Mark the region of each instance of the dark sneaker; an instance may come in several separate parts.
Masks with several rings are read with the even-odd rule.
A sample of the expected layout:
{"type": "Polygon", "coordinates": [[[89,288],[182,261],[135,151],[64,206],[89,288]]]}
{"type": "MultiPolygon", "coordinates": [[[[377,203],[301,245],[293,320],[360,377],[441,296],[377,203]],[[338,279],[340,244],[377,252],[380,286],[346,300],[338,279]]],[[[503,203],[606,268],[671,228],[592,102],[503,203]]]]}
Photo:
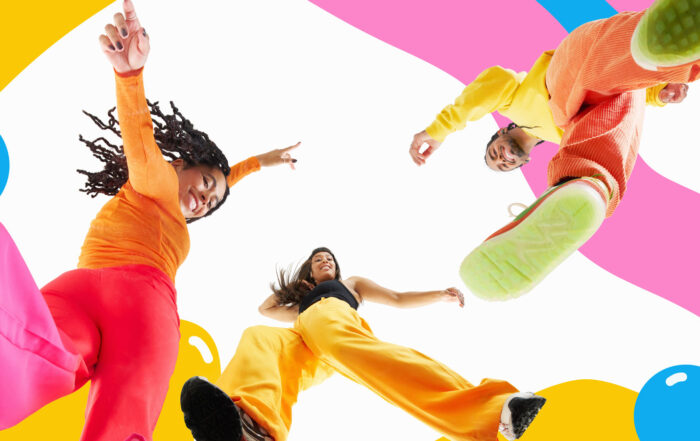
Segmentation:
{"type": "Polygon", "coordinates": [[[501,416],[501,420],[499,430],[506,439],[512,441],[520,438],[532,422],[546,401],[546,399],[529,392],[524,393],[517,393],[510,396],[504,404],[501,416]]]}
{"type": "Polygon", "coordinates": [[[241,420],[236,406],[232,400],[225,392],[202,377],[192,377],[183,385],[180,400],[186,426],[190,429],[196,441],[242,441],[242,436],[241,420]]]}
{"type": "Polygon", "coordinates": [[[595,233],[605,218],[607,208],[606,187],[600,180],[593,178],[579,178],[552,188],[546,192],[510,223],[492,235],[465,258],[460,267],[460,275],[466,286],[477,296],[489,300],[506,300],[517,297],[529,291],[557,266],[582,245],[595,233]]]}
{"type": "Polygon", "coordinates": [[[643,68],[649,70],[657,70],[657,67],[665,67],[681,65],[700,59],[700,0],[657,0],[647,10],[639,22],[631,39],[631,53],[636,63],[643,68]]]}

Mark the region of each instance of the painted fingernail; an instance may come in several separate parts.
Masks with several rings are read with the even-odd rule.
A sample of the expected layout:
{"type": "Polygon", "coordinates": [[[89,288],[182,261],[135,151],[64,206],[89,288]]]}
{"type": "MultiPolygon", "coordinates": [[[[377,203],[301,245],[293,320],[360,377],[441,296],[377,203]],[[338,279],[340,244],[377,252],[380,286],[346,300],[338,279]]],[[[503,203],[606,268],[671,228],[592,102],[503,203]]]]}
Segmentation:
{"type": "Polygon", "coordinates": [[[145,28],[143,28],[142,31],[143,36],[147,36],[147,34],[145,28]]]}
{"type": "Polygon", "coordinates": [[[123,46],[121,42],[116,42],[116,45],[119,50],[122,50],[123,48],[123,46]]]}
{"type": "Polygon", "coordinates": [[[297,159],[292,159],[292,163],[296,163],[297,161],[297,159]]]}
{"type": "Polygon", "coordinates": [[[114,46],[110,44],[108,47],[110,50],[114,51],[115,49],[115,47],[114,46]]]}
{"type": "Polygon", "coordinates": [[[121,28],[121,33],[123,37],[126,37],[128,35],[127,30],[126,28],[121,28]]]}

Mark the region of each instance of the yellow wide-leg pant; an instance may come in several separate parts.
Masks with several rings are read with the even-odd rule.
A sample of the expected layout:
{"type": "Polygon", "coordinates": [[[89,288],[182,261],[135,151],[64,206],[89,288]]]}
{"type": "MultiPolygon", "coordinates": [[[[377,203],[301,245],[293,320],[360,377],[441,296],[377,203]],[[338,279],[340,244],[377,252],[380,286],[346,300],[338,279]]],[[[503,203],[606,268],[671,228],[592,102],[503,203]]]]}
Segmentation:
{"type": "Polygon", "coordinates": [[[476,387],[442,364],[412,349],[380,341],[373,334],[367,323],[346,302],[333,298],[324,298],[298,316],[293,328],[279,328],[256,326],[245,330],[234,356],[216,384],[236,400],[236,404],[273,436],[276,441],[286,441],[291,423],[291,411],[299,392],[326,379],[335,371],[358,383],[365,386],[389,402],[401,408],[452,440],[496,441],[502,406],[509,395],[518,391],[506,381],[485,379],[476,387]]]}

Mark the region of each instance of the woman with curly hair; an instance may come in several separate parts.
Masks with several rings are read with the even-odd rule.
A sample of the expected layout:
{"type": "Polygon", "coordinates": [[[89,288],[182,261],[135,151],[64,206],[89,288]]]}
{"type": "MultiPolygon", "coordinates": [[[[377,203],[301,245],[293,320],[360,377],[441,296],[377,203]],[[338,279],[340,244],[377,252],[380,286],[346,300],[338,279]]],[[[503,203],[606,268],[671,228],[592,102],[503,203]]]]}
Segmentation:
{"type": "Polygon", "coordinates": [[[117,13],[99,42],[116,73],[118,121],[111,110],[106,123],[91,115],[97,125],[121,137],[124,146],[115,145],[104,138],[84,142],[105,165],[104,170],[95,173],[78,170],[89,178],[83,191],[93,196],[100,194],[114,195],[97,214],[85,239],[77,269],[65,273],[39,290],[8,233],[0,224],[0,359],[4,373],[0,377],[0,430],[12,426],[47,403],[80,388],[88,380],[92,381],[81,440],[122,441],[133,434],[150,440],[168,388],[169,380],[175,366],[180,335],[174,283],[175,273],[189,252],[188,223],[214,213],[227,198],[228,188],[244,176],[265,166],[294,163],[290,151],[298,145],[256,156],[230,167],[224,155],[205,133],[196,130],[171,102],[173,114],[164,114],[156,103],[149,105],[145,99],[142,72],[149,50],[149,38],[137,19],[131,0],[124,0],[124,15],[117,13]]]}
{"type": "Polygon", "coordinates": [[[545,402],[544,398],[528,393],[520,393],[506,381],[486,379],[476,387],[442,364],[412,349],[381,341],[375,337],[369,326],[355,311],[364,300],[402,308],[422,306],[440,301],[456,302],[463,307],[463,294],[455,288],[421,292],[395,292],[362,277],[341,278],[339,264],[330,249],[321,247],[314,250],[291,278],[282,270],[278,278],[279,287],[272,286],[273,294],[258,308],[263,315],[282,321],[295,322],[292,328],[257,326],[245,329],[233,358],[215,385],[200,377],[193,377],[185,383],[180,397],[186,424],[197,441],[286,441],[291,424],[292,408],[300,391],[321,382],[336,372],[371,390],[453,440],[494,441],[499,430],[508,440],[519,439],[545,402]]]}

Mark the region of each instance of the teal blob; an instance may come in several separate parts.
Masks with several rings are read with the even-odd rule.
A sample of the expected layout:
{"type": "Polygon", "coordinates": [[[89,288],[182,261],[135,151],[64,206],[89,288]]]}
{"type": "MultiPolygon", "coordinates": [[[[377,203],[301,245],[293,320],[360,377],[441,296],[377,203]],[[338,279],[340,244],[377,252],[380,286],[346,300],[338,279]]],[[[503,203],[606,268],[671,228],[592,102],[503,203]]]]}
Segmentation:
{"type": "Polygon", "coordinates": [[[7,148],[1,136],[0,137],[0,195],[2,194],[6,185],[8,179],[9,173],[9,156],[7,148]]]}
{"type": "Polygon", "coordinates": [[[635,428],[640,441],[683,440],[691,438],[698,433],[697,424],[700,408],[698,397],[700,397],[700,366],[690,365],[677,365],[661,371],[648,380],[640,392],[635,404],[634,415],[635,428]]]}

